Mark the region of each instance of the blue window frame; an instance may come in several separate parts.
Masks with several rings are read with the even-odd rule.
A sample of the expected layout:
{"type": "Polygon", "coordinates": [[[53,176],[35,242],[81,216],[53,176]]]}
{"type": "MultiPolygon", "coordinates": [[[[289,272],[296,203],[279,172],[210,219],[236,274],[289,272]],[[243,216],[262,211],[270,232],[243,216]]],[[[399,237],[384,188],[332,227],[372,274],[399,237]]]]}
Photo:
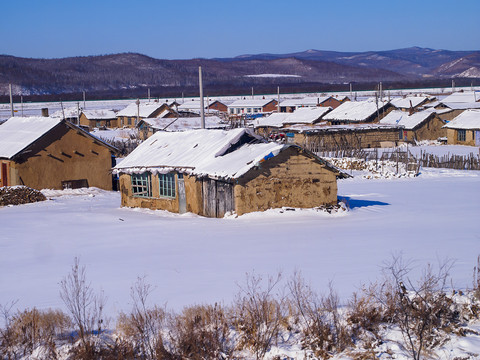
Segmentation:
{"type": "Polygon", "coordinates": [[[151,185],[151,177],[150,173],[144,173],[140,174],[131,174],[132,192],[133,196],[140,197],[150,197],[152,196],[151,185]]]}
{"type": "Polygon", "coordinates": [[[175,198],[176,196],[175,185],[175,174],[171,173],[173,174],[160,174],[158,175],[159,181],[159,195],[163,197],[175,198]]]}

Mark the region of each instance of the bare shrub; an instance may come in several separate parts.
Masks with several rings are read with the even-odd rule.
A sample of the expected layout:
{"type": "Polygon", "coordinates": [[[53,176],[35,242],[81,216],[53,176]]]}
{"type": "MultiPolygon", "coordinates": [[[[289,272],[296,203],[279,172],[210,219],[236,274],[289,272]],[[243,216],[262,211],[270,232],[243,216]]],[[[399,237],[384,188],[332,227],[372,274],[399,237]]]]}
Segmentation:
{"type": "Polygon", "coordinates": [[[38,347],[42,346],[44,349],[44,357],[50,359],[55,359],[57,355],[55,341],[63,335],[67,330],[71,328],[72,323],[70,318],[60,310],[49,310],[41,311],[35,308],[31,310],[27,309],[18,313],[13,317],[12,326],[16,343],[23,351],[23,355],[29,355],[38,347]]]}
{"type": "Polygon", "coordinates": [[[149,296],[153,290],[152,286],[145,282],[145,278],[138,278],[131,288],[131,297],[133,304],[132,311],[128,314],[120,313],[117,324],[117,328],[119,331],[133,347],[133,352],[138,358],[154,360],[155,359],[167,359],[174,358],[165,348],[162,332],[165,330],[167,322],[167,313],[164,308],[156,306],[148,307],[147,302],[149,296]]]}
{"type": "Polygon", "coordinates": [[[325,296],[321,297],[310,288],[305,282],[300,273],[295,273],[292,278],[288,283],[290,294],[290,301],[296,310],[296,313],[300,321],[301,330],[303,335],[302,343],[303,347],[312,350],[316,356],[323,358],[328,358],[331,354],[342,351],[353,342],[346,324],[339,313],[339,299],[331,283],[329,286],[329,293],[325,296]]]}
{"type": "Polygon", "coordinates": [[[102,293],[95,294],[90,284],[86,278],[86,270],[85,266],[80,266],[78,258],[75,258],[71,271],[60,283],[60,296],[68,310],[72,318],[73,323],[77,330],[78,338],[81,344],[80,348],[75,349],[78,357],[87,358],[95,358],[96,347],[93,339],[93,335],[102,333],[103,315],[103,311],[106,301],[106,299],[102,293]]]}
{"type": "Polygon", "coordinates": [[[457,324],[459,319],[459,313],[453,301],[446,294],[446,285],[449,278],[449,273],[453,263],[447,260],[440,263],[436,271],[430,264],[425,268],[422,275],[418,281],[413,283],[408,276],[410,269],[403,261],[401,256],[394,256],[392,261],[386,268],[390,276],[391,285],[390,289],[394,292],[389,296],[395,303],[396,311],[395,322],[399,327],[404,337],[408,349],[413,359],[417,360],[421,358],[426,350],[436,347],[444,340],[444,334],[457,324]]]}
{"type": "Polygon", "coordinates": [[[473,290],[474,294],[478,301],[479,299],[480,301],[480,254],[477,258],[477,263],[475,267],[474,265],[473,276],[473,290]]]}
{"type": "Polygon", "coordinates": [[[194,359],[222,359],[229,358],[233,352],[234,347],[229,338],[230,329],[228,315],[222,306],[215,304],[214,306],[208,305],[198,305],[185,308],[180,315],[175,316],[170,327],[170,334],[175,354],[182,358],[194,359]]]}
{"type": "Polygon", "coordinates": [[[266,284],[262,288],[262,277],[254,274],[247,274],[246,277],[245,285],[241,286],[235,302],[234,313],[234,325],[240,333],[240,337],[239,348],[248,347],[252,349],[257,359],[263,358],[272,345],[277,343],[278,338],[282,323],[285,322],[286,314],[285,296],[274,292],[281,279],[281,273],[274,277],[270,276],[266,279],[266,284]]]}
{"type": "Polygon", "coordinates": [[[12,301],[4,305],[0,304],[0,311],[1,321],[3,322],[3,326],[0,326],[0,355],[2,359],[16,359],[17,355],[17,349],[15,337],[14,327],[12,326],[13,320],[13,313],[12,309],[18,301],[12,301]]]}

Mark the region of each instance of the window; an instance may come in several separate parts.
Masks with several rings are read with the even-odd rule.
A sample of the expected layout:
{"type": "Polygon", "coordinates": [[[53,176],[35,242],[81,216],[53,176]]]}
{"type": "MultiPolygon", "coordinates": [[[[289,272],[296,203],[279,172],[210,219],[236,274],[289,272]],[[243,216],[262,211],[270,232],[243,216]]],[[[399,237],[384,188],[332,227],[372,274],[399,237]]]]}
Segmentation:
{"type": "Polygon", "coordinates": [[[132,125],[132,123],[131,118],[127,118],[127,121],[128,125],[132,125]]]}
{"type": "Polygon", "coordinates": [[[150,197],[152,196],[151,189],[151,175],[148,173],[144,173],[142,174],[132,174],[131,176],[132,190],[133,196],[142,197],[150,197]]]}
{"type": "Polygon", "coordinates": [[[460,141],[465,141],[466,139],[466,130],[457,130],[457,140],[460,141]]]}
{"type": "Polygon", "coordinates": [[[175,186],[175,174],[160,174],[158,175],[159,181],[159,195],[165,197],[169,197],[174,198],[176,197],[175,186]]]}

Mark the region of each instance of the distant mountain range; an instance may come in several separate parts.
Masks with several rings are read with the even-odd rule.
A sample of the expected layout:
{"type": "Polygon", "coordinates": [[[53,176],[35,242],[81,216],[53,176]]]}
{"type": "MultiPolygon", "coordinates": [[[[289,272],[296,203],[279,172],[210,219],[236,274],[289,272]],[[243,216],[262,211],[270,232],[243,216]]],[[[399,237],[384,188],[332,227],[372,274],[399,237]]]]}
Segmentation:
{"type": "Polygon", "coordinates": [[[77,93],[82,91],[95,92],[125,93],[135,89],[156,88],[191,88],[198,85],[198,66],[202,66],[205,87],[216,88],[227,88],[289,84],[290,88],[304,83],[335,84],[386,82],[405,82],[426,79],[467,78],[480,78],[480,51],[452,51],[414,47],[389,51],[343,52],[309,50],[299,53],[243,55],[232,58],[178,60],[162,60],[135,53],[53,59],[34,59],[0,55],[0,95],[8,95],[8,83],[13,84],[14,93],[24,95],[77,93]]]}

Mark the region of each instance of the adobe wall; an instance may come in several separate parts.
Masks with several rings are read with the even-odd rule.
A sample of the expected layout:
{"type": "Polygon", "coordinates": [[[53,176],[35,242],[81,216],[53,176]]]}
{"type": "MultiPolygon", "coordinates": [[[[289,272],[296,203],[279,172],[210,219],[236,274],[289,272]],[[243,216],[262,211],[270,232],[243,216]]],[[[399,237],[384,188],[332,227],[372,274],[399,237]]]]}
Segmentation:
{"type": "MultiPolygon", "coordinates": [[[[142,197],[134,196],[132,192],[131,176],[128,174],[121,174],[119,180],[121,196],[121,206],[126,207],[138,207],[147,208],[155,210],[165,210],[176,213],[179,213],[178,179],[175,175],[175,185],[176,189],[174,198],[161,197],[159,193],[159,180],[157,175],[151,175],[152,197],[142,197]]],[[[203,211],[202,194],[202,185],[201,181],[196,181],[195,177],[184,175],[185,191],[186,194],[187,212],[191,212],[197,214],[202,215],[203,211]]]]}
{"type": "Polygon", "coordinates": [[[458,141],[457,134],[457,130],[455,129],[451,129],[447,128],[447,144],[456,145],[456,144],[461,145],[476,146],[475,141],[475,130],[466,130],[466,132],[465,141],[458,141]]]}
{"type": "Polygon", "coordinates": [[[299,148],[289,148],[273,158],[267,160],[258,167],[251,170],[239,179],[234,187],[235,210],[238,215],[254,211],[262,211],[272,208],[276,208],[284,206],[303,208],[310,208],[326,204],[335,204],[337,200],[337,185],[335,173],[313,159],[300,152],[299,148]]]}
{"type": "Polygon", "coordinates": [[[272,101],[263,107],[262,112],[268,112],[277,111],[277,102],[278,101],[274,100],[272,101]]]}
{"type": "Polygon", "coordinates": [[[58,131],[63,131],[60,138],[47,146],[34,153],[27,155],[29,156],[24,163],[12,163],[13,171],[15,175],[12,179],[11,185],[25,185],[32,188],[39,189],[62,189],[62,181],[88,179],[88,186],[95,187],[107,190],[112,190],[112,178],[110,170],[112,163],[110,150],[106,147],[97,143],[73,129],[67,128],[66,133],[64,129],[58,131]]]}
{"type": "Polygon", "coordinates": [[[435,140],[441,137],[446,136],[446,129],[441,128],[446,124],[442,120],[435,116],[427,121],[418,128],[413,131],[408,131],[408,141],[412,141],[415,137],[417,141],[426,140],[435,140]]]}

